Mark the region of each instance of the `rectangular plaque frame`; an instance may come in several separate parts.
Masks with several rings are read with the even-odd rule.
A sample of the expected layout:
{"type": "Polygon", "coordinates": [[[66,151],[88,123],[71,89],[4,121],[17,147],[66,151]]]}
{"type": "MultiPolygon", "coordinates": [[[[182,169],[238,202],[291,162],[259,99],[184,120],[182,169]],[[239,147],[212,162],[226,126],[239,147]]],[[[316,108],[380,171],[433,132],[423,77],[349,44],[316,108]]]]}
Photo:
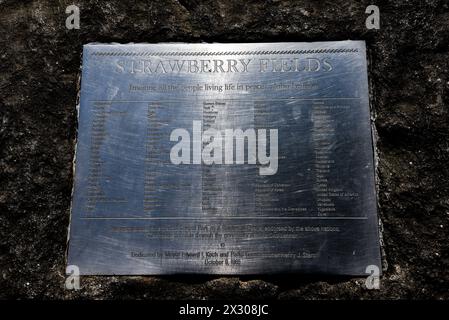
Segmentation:
{"type": "Polygon", "coordinates": [[[243,274],[304,273],[346,275],[364,275],[369,265],[380,267],[380,255],[365,45],[363,41],[306,43],[198,44],[89,44],[84,46],[75,172],[68,254],[68,264],[78,266],[82,275],[128,275],[194,273],[203,274],[243,274]]]}

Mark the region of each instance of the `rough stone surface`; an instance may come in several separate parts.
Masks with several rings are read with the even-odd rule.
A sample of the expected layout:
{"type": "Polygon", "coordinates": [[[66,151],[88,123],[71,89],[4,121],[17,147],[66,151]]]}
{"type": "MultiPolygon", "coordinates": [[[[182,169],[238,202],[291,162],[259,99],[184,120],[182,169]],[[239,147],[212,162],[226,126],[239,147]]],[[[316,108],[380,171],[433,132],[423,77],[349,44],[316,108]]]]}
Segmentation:
{"type": "Polygon", "coordinates": [[[381,30],[367,30],[365,26],[365,8],[371,1],[334,0],[330,1],[201,1],[197,0],[161,1],[76,1],[81,10],[81,30],[65,29],[65,8],[73,2],[69,0],[52,1],[0,0],[0,298],[88,298],[191,299],[264,298],[297,299],[449,298],[449,245],[447,240],[449,224],[449,116],[449,6],[446,0],[373,1],[381,8],[381,30]],[[75,292],[64,290],[65,255],[72,182],[72,164],[77,123],[75,105],[82,44],[90,42],[248,42],[340,40],[363,39],[367,41],[370,57],[370,75],[373,110],[378,137],[377,145],[379,158],[379,202],[388,267],[383,276],[380,290],[366,290],[363,279],[333,278],[313,278],[296,275],[263,277],[85,277],[81,279],[82,290],[75,292]]]}

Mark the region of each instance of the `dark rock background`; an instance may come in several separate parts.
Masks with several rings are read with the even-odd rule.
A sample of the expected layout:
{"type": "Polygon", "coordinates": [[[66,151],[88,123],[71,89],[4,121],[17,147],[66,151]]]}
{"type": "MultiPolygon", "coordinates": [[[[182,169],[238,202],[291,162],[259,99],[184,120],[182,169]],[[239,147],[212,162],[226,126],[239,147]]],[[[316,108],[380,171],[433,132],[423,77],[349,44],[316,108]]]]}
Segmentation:
{"type": "Polygon", "coordinates": [[[103,298],[184,299],[268,298],[293,299],[449,298],[449,171],[447,163],[449,159],[449,5],[446,0],[360,1],[339,0],[325,1],[241,1],[237,0],[219,1],[182,0],[156,1],[87,1],[53,0],[31,1],[0,0],[0,298],[103,298]],[[81,279],[82,290],[75,292],[64,290],[65,255],[72,182],[72,164],[77,123],[75,105],[82,44],[90,42],[249,42],[343,40],[366,39],[369,50],[372,104],[378,136],[379,172],[379,200],[388,268],[382,277],[380,290],[367,290],[364,285],[365,279],[313,278],[296,275],[269,277],[85,277],[81,279]],[[379,5],[381,12],[381,30],[367,30],[365,26],[365,8],[370,4],[379,5]],[[76,3],[81,9],[81,30],[65,29],[65,7],[76,3]]]}

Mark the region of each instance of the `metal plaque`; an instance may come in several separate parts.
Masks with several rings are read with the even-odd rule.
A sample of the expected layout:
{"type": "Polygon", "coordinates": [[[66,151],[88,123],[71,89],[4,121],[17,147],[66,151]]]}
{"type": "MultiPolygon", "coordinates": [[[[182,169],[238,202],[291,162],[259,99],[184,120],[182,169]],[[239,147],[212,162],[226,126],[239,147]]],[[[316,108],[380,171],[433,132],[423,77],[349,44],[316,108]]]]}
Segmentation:
{"type": "Polygon", "coordinates": [[[293,272],[344,275],[362,275],[380,266],[380,255],[367,75],[366,50],[364,41],[307,43],[199,44],[90,44],[84,45],[74,186],[68,254],[68,264],[77,266],[81,274],[120,275],[193,273],[210,274],[265,274],[293,272]]]}

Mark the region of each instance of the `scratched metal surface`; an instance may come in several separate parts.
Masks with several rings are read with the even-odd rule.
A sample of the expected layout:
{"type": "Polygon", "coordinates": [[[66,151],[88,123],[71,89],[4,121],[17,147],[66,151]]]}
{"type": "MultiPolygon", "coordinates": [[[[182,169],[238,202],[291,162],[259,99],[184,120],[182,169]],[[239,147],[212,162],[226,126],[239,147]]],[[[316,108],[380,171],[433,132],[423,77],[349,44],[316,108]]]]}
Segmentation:
{"type": "Polygon", "coordinates": [[[79,266],[81,274],[163,274],[186,273],[221,274],[306,273],[349,275],[363,275],[368,265],[380,265],[380,258],[365,48],[365,42],[344,41],[340,42],[245,44],[142,44],[116,45],[91,44],[84,46],[74,187],[67,264],[79,266]],[[184,128],[192,135],[193,121],[200,121],[203,129],[278,129],[278,171],[272,175],[260,175],[260,164],[172,164],[169,151],[177,143],[169,140],[173,129],[184,128]],[[309,71],[302,70],[275,72],[270,68],[272,61],[289,61],[312,64],[309,71]],[[185,63],[179,73],[168,69],[183,60],[206,60],[205,72],[189,73],[185,63]],[[209,90],[226,84],[235,84],[235,90],[209,90]],[[317,70],[310,58],[319,59],[322,69],[317,70]],[[237,60],[236,70],[228,65],[228,60],[237,60]],[[208,90],[194,90],[197,86],[209,85],[208,90]],[[214,60],[225,61],[220,69],[214,60]],[[324,60],[333,67],[329,72],[324,60]],[[246,71],[240,59],[248,64],[246,71]]]}

